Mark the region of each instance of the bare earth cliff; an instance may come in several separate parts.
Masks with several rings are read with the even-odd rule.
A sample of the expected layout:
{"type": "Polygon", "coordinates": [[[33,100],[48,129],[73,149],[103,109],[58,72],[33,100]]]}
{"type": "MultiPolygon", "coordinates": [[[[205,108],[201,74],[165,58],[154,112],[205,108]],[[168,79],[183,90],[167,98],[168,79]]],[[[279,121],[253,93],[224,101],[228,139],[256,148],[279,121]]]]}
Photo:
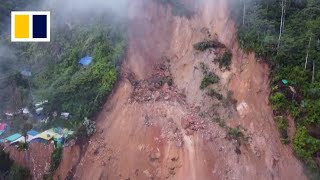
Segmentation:
{"type": "Polygon", "coordinates": [[[130,3],[128,14],[130,19],[129,30],[129,44],[128,51],[121,70],[121,80],[105,105],[97,120],[97,133],[91,138],[85,151],[80,154],[78,148],[66,150],[61,165],[54,177],[64,179],[68,174],[75,179],[91,180],[100,179],[168,179],[191,180],[222,179],[266,179],[301,180],[306,179],[301,164],[294,155],[290,147],[281,144],[278,131],[273,119],[272,110],[268,102],[269,86],[269,69],[267,65],[256,60],[254,54],[245,54],[239,47],[236,40],[236,32],[235,25],[231,18],[226,0],[186,0],[185,4],[195,7],[195,15],[189,19],[184,17],[173,16],[169,7],[151,1],[141,0],[135,0],[130,3]],[[194,50],[193,45],[201,41],[215,38],[233,52],[231,71],[223,71],[213,61],[222,49],[213,49],[202,52],[194,50]],[[221,79],[219,84],[214,86],[225,98],[233,92],[234,101],[222,103],[208,96],[199,88],[203,75],[200,67],[200,63],[208,64],[209,70],[216,73],[221,79]],[[240,143],[227,137],[226,129],[222,128],[212,120],[211,113],[223,118],[228,127],[241,127],[247,139],[247,143],[240,143]]]}

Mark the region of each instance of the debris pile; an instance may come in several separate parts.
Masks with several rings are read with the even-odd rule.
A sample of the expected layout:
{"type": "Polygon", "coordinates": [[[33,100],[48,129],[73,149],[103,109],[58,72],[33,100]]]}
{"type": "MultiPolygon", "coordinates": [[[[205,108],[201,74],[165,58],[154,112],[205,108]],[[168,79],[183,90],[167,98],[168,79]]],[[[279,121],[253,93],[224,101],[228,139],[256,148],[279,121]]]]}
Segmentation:
{"type": "MultiPolygon", "coordinates": [[[[137,102],[156,101],[165,100],[163,101],[175,100],[179,102],[183,101],[185,95],[179,92],[175,86],[173,80],[170,70],[169,60],[164,57],[164,63],[159,63],[153,67],[155,73],[148,79],[144,80],[136,80],[136,79],[133,73],[127,75],[127,79],[129,80],[134,89],[133,93],[131,95],[130,102],[137,102]]],[[[182,103],[185,104],[185,102],[182,103]]]]}
{"type": "Polygon", "coordinates": [[[206,126],[204,120],[200,120],[196,118],[193,114],[190,114],[186,116],[181,119],[181,122],[182,128],[186,130],[186,134],[189,135],[193,135],[194,132],[197,131],[201,129],[205,129],[206,126]]]}
{"type": "Polygon", "coordinates": [[[183,139],[183,135],[180,128],[178,126],[174,121],[172,118],[169,118],[167,122],[163,127],[162,130],[162,134],[161,136],[167,139],[172,142],[178,147],[182,147],[184,143],[183,139]]]}

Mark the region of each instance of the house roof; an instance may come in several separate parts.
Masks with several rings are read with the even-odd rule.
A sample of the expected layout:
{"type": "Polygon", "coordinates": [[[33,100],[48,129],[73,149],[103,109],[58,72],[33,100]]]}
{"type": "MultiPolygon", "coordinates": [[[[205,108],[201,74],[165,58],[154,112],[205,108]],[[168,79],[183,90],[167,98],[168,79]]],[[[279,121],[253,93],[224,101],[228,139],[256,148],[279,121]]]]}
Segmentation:
{"type": "Polygon", "coordinates": [[[11,144],[19,142],[24,142],[25,141],[25,137],[21,136],[21,137],[15,140],[10,143],[11,144]]]}
{"type": "Polygon", "coordinates": [[[38,137],[43,139],[48,140],[52,139],[54,136],[54,135],[48,132],[44,132],[40,134],[39,133],[38,137]]]}
{"type": "Polygon", "coordinates": [[[52,132],[54,131],[50,129],[48,130],[47,130],[39,134],[38,134],[31,139],[30,138],[30,142],[32,139],[40,138],[45,140],[49,140],[48,141],[55,137],[60,137],[60,135],[54,132],[52,132]]]}
{"type": "Polygon", "coordinates": [[[35,136],[40,133],[38,133],[38,132],[34,130],[31,130],[27,132],[28,135],[35,136]]]}
{"type": "Polygon", "coordinates": [[[66,137],[73,134],[74,132],[69,130],[65,128],[58,127],[56,128],[52,128],[45,131],[32,137],[33,138],[28,139],[28,143],[29,142],[35,139],[41,139],[49,141],[49,140],[54,139],[59,139],[65,137],[66,137]]]}
{"type": "Polygon", "coordinates": [[[0,123],[0,130],[5,130],[7,128],[7,124],[5,123],[0,123]]]}
{"type": "Polygon", "coordinates": [[[16,140],[22,136],[21,134],[17,133],[15,134],[14,134],[6,138],[7,141],[11,142],[16,140]]]}
{"type": "Polygon", "coordinates": [[[92,57],[88,56],[84,56],[86,57],[81,58],[79,62],[80,64],[86,66],[90,64],[91,64],[92,60],[92,57]]]}

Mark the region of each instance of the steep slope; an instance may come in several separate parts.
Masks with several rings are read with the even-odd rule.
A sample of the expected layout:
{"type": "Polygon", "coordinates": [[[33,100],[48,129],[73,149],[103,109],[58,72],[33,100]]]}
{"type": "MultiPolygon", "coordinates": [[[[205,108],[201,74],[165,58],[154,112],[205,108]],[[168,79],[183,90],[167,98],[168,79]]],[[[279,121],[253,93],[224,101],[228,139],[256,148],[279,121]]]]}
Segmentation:
{"type": "Polygon", "coordinates": [[[30,170],[30,174],[34,180],[43,179],[43,177],[50,167],[50,155],[53,151],[54,148],[52,144],[46,145],[38,143],[34,143],[29,146],[29,147],[28,151],[20,151],[14,146],[10,146],[7,144],[4,150],[10,153],[10,158],[14,160],[15,162],[16,163],[24,167],[26,167],[30,170]]]}
{"type": "Polygon", "coordinates": [[[300,162],[294,157],[290,148],[281,144],[268,101],[268,65],[257,62],[253,54],[247,55],[240,50],[236,41],[236,32],[234,23],[230,18],[226,0],[204,1],[188,1],[187,3],[195,8],[195,15],[190,19],[172,16],[171,10],[152,1],[138,0],[131,3],[128,15],[130,19],[129,32],[129,48],[122,70],[121,80],[99,116],[97,123],[97,132],[90,140],[87,149],[75,170],[74,179],[235,179],[305,179],[300,162]],[[198,67],[200,62],[208,64],[210,70],[214,71],[220,76],[221,82],[216,87],[225,97],[231,89],[237,102],[235,107],[231,104],[224,106],[207,97],[204,92],[199,89],[202,78],[202,74],[198,67]],[[196,52],[193,48],[193,44],[208,38],[217,39],[231,49],[233,54],[233,63],[230,71],[222,71],[212,61],[219,53],[219,49],[202,52],[196,52]],[[227,124],[232,127],[239,125],[245,129],[244,134],[250,138],[239,147],[238,141],[228,139],[226,131],[211,121],[210,117],[206,115],[212,108],[218,111],[219,115],[225,119],[227,124]]]}

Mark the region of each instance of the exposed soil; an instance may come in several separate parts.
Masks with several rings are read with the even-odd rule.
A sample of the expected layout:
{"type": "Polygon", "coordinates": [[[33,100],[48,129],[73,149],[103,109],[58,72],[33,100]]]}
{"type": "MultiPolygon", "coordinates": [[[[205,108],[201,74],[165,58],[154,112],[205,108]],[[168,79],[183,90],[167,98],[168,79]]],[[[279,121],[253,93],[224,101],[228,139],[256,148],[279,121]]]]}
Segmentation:
{"type": "Polygon", "coordinates": [[[80,160],[80,156],[81,150],[79,146],[75,145],[67,147],[66,146],[63,150],[62,161],[61,160],[60,165],[58,168],[55,172],[54,177],[54,179],[65,179],[68,177],[72,177],[73,175],[72,173],[74,168],[80,160]]]}
{"type": "Polygon", "coordinates": [[[239,49],[236,39],[236,31],[234,23],[230,18],[227,1],[223,0],[206,1],[202,0],[190,0],[186,2],[195,9],[195,16],[189,19],[173,16],[169,8],[158,4],[153,1],[136,0],[131,2],[128,14],[130,18],[129,31],[129,45],[127,55],[121,71],[121,79],[118,86],[105,105],[97,121],[97,133],[91,138],[79,164],[77,158],[71,158],[78,150],[65,151],[61,167],[66,172],[59,172],[59,178],[65,179],[72,170],[74,179],[178,179],[186,180],[197,179],[306,179],[301,164],[294,156],[290,147],[281,144],[278,131],[274,121],[268,100],[269,90],[269,69],[267,65],[256,60],[254,54],[246,54],[239,49]],[[231,71],[222,70],[212,61],[224,50],[220,48],[199,52],[193,49],[193,45],[201,41],[213,39],[219,41],[232,51],[233,55],[231,71]],[[210,71],[215,72],[221,79],[219,83],[211,86],[224,96],[224,100],[220,101],[210,97],[199,88],[203,75],[200,69],[200,63],[207,64],[210,71]],[[240,126],[247,140],[242,142],[228,138],[226,130],[212,120],[217,117],[221,118],[230,127],[240,126]]]}
{"type": "Polygon", "coordinates": [[[50,166],[51,155],[53,151],[54,148],[52,144],[48,145],[47,145],[40,143],[34,143],[29,146],[29,149],[26,151],[20,151],[14,146],[9,146],[8,143],[5,147],[5,151],[9,152],[10,153],[10,157],[18,164],[28,168],[32,177],[32,179],[38,180],[42,180],[43,179],[43,175],[49,170],[50,166]]]}

